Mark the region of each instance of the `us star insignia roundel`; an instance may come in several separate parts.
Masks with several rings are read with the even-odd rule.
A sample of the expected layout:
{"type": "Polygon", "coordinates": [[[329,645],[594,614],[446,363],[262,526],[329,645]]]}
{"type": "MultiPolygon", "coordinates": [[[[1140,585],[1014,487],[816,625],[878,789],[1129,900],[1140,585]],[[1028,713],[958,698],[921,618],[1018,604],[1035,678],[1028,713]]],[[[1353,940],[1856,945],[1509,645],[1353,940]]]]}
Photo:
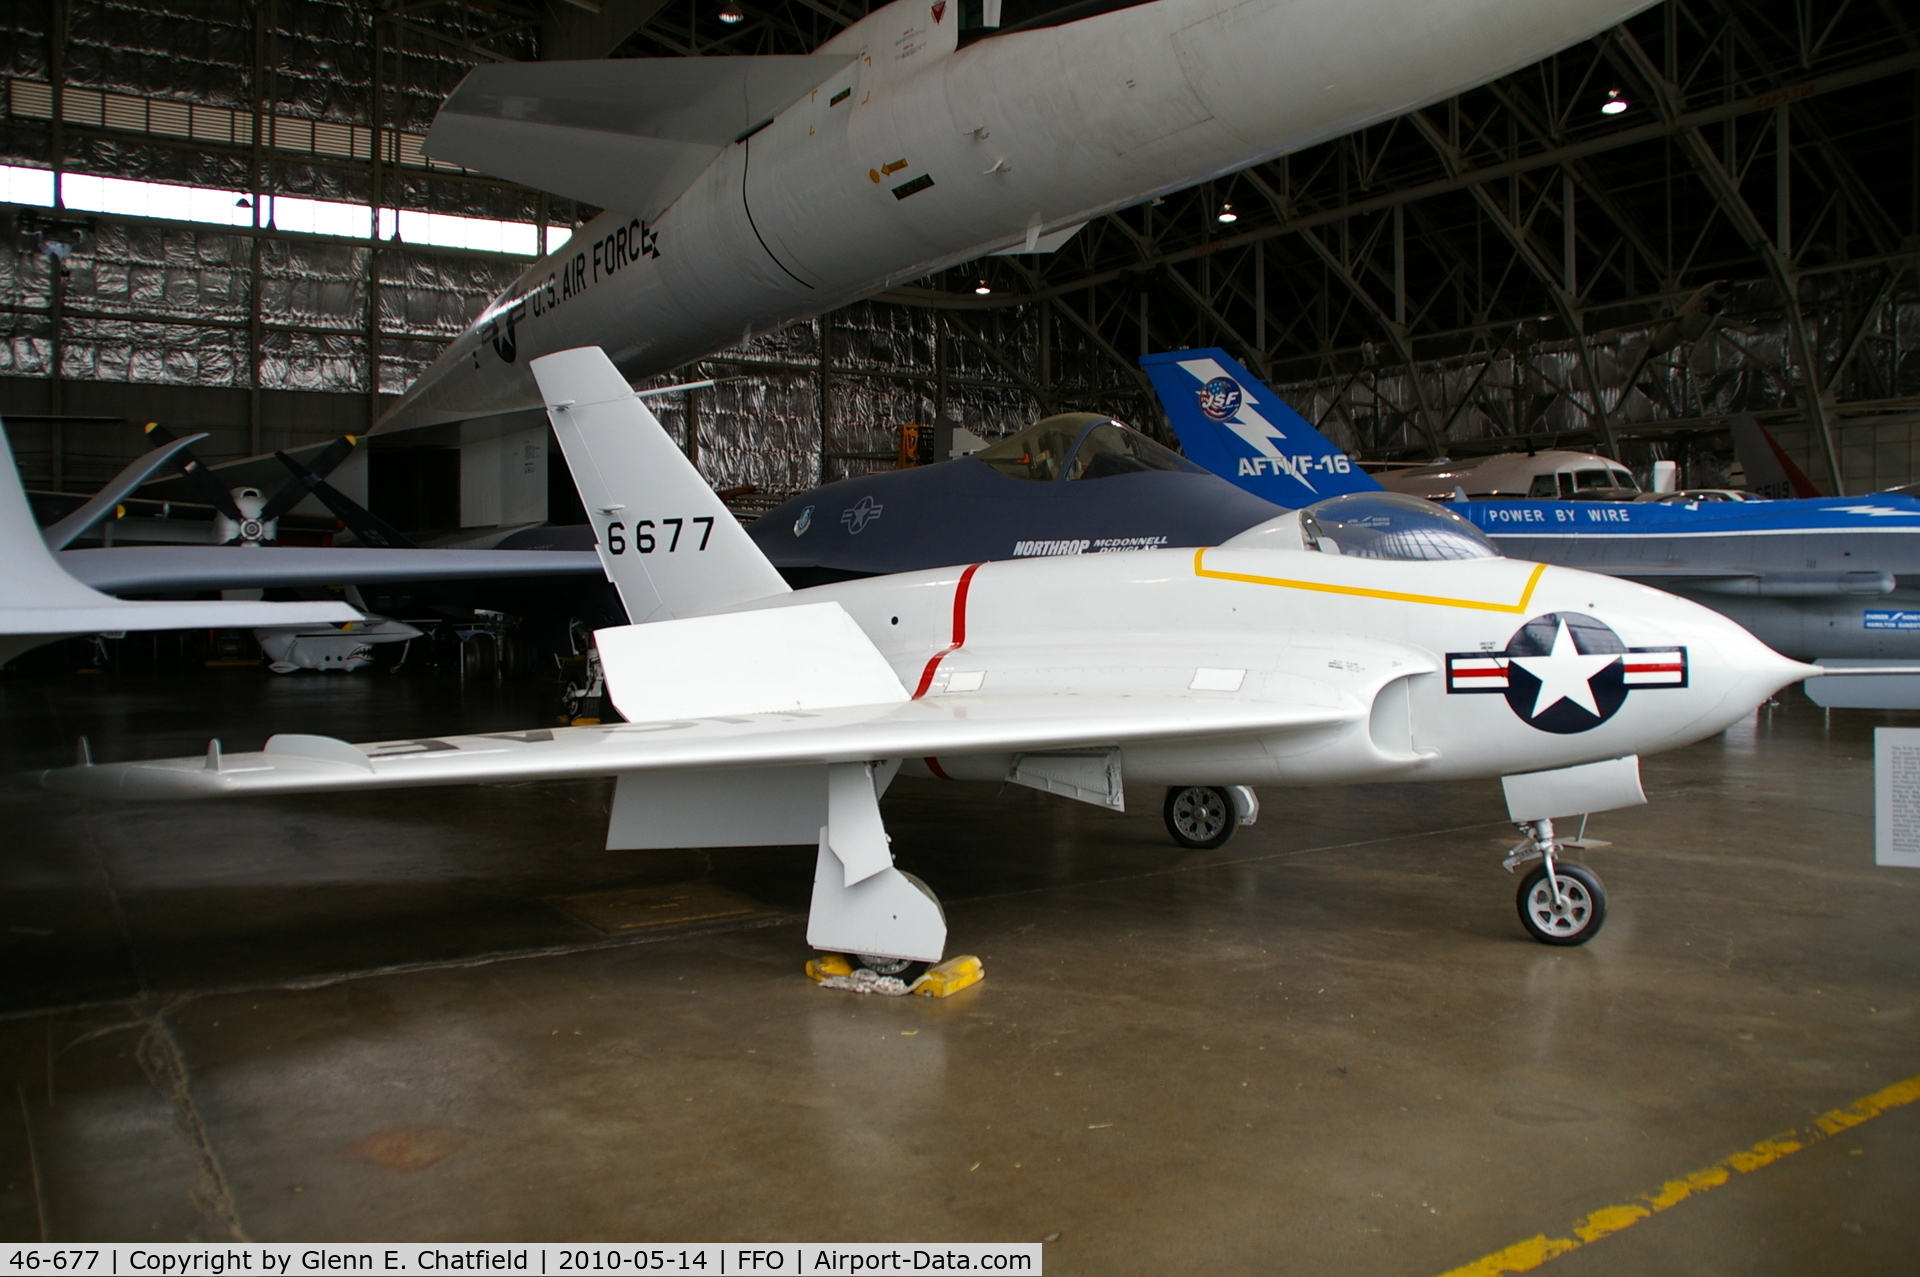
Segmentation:
{"type": "Polygon", "coordinates": [[[1448,693],[1503,695],[1514,713],[1532,727],[1557,734],[1579,733],[1597,727],[1613,716],[1627,700],[1630,691],[1688,686],[1687,650],[1683,647],[1627,647],[1610,627],[1596,618],[1576,613],[1550,613],[1530,619],[1508,641],[1505,650],[1447,654],[1448,693]]]}

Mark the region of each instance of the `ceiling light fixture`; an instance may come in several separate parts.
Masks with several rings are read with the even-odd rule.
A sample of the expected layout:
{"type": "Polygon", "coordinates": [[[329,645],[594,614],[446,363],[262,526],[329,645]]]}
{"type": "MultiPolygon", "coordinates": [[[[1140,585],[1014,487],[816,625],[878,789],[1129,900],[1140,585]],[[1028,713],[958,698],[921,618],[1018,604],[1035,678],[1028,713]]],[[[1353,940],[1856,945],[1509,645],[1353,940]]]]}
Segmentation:
{"type": "Polygon", "coordinates": [[[1233,211],[1233,207],[1229,201],[1223,204],[1217,216],[1217,222],[1224,224],[1230,224],[1238,221],[1238,215],[1233,211]]]}
{"type": "Polygon", "coordinates": [[[1608,91],[1607,98],[1600,108],[1602,114],[1610,116],[1618,115],[1628,110],[1630,103],[1624,98],[1622,90],[1616,88],[1608,91]]]}
{"type": "Polygon", "coordinates": [[[990,285],[982,278],[974,289],[975,294],[983,296],[988,295],[992,292],[990,285]]]}
{"type": "Polygon", "coordinates": [[[746,14],[740,5],[729,0],[719,10],[717,15],[720,21],[729,25],[735,25],[745,20],[746,14]]]}

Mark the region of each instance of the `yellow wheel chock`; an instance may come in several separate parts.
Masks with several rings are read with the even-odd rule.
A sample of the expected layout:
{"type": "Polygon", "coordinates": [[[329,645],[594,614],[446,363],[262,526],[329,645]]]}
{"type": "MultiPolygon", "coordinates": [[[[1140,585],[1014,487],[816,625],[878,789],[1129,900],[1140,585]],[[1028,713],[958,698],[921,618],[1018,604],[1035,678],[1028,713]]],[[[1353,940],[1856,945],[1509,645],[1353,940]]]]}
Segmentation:
{"type": "Polygon", "coordinates": [[[979,958],[971,955],[957,956],[930,967],[910,985],[904,985],[896,978],[874,976],[872,972],[863,970],[856,976],[856,968],[843,954],[827,954],[808,961],[805,968],[807,976],[824,987],[897,996],[908,994],[939,998],[944,998],[980,982],[984,977],[984,968],[979,958]]]}

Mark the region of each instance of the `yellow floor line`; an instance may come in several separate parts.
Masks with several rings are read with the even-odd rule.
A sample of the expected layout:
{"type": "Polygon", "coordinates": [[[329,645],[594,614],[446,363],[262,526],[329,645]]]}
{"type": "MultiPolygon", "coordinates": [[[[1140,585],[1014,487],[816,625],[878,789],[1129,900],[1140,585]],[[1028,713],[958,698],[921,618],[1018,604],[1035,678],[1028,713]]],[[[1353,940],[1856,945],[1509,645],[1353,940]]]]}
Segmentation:
{"type": "Polygon", "coordinates": [[[1626,1229],[1642,1220],[1728,1182],[1734,1175],[1754,1172],[1798,1151],[1857,1126],[1885,1112],[1920,1100],[1920,1078],[1918,1074],[1847,1106],[1818,1116],[1810,1130],[1786,1132],[1722,1159],[1708,1167],[1662,1185],[1658,1191],[1643,1195],[1637,1203],[1601,1208],[1571,1225],[1572,1237],[1550,1238],[1543,1234],[1512,1245],[1448,1272],[1441,1277],[1489,1277],[1530,1271],[1563,1254],[1626,1229]]]}

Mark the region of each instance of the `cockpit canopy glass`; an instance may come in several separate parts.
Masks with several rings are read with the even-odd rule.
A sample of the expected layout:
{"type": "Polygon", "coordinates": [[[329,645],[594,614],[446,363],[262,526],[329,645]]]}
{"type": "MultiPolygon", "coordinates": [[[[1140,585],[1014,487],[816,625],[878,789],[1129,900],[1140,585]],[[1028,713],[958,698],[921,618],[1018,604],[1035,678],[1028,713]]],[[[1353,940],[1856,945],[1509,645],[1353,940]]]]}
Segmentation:
{"type": "Polygon", "coordinates": [[[1396,560],[1450,560],[1503,557],[1491,541],[1469,521],[1432,502],[1406,495],[1382,492],[1366,492],[1331,498],[1306,507],[1301,513],[1301,528],[1307,545],[1322,552],[1365,558],[1396,560]]]}
{"type": "Polygon", "coordinates": [[[1100,479],[1122,474],[1158,471],[1206,473],[1202,468],[1112,418],[1087,412],[1052,415],[972,456],[1011,478],[1040,482],[1100,479]]]}

